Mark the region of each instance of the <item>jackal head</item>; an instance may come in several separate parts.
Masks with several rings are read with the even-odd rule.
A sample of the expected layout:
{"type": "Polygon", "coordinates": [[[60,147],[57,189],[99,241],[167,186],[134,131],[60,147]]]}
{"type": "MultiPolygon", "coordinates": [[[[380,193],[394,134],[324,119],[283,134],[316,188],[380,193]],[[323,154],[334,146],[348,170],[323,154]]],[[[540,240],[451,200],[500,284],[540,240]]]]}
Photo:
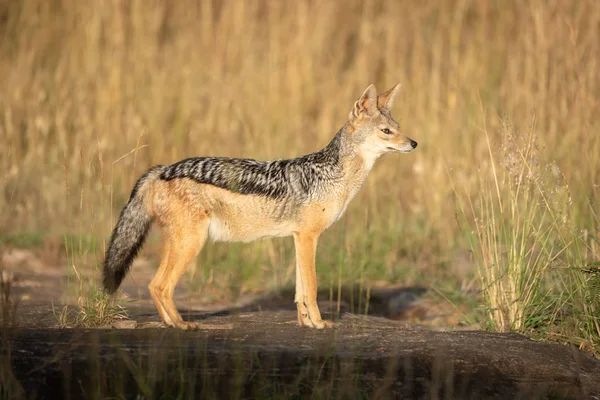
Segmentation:
{"type": "Polygon", "coordinates": [[[400,126],[391,116],[390,112],[395,97],[400,88],[399,83],[387,91],[378,95],[374,86],[370,85],[354,105],[353,110],[349,113],[348,129],[350,141],[364,159],[372,162],[381,155],[388,152],[409,152],[417,147],[417,142],[405,135],[400,126]]]}

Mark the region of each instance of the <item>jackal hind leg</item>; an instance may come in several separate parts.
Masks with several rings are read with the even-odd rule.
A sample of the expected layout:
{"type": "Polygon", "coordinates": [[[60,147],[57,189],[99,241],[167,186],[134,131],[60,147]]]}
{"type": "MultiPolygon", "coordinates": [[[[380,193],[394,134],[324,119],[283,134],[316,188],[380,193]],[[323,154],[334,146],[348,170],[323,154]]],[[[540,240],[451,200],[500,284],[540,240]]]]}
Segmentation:
{"type": "Polygon", "coordinates": [[[311,234],[294,233],[297,263],[301,279],[301,285],[303,290],[302,297],[302,302],[297,301],[297,305],[302,304],[299,308],[299,318],[302,318],[302,324],[319,329],[333,326],[333,322],[323,320],[320,313],[317,302],[317,284],[315,262],[317,241],[319,235],[311,234]],[[302,314],[302,312],[307,312],[311,324],[308,324],[302,314]]]}
{"type": "Polygon", "coordinates": [[[158,269],[155,275],[152,280],[148,286],[149,291],[151,295],[160,317],[164,323],[168,326],[174,327],[175,325],[167,313],[160,300],[158,293],[155,289],[158,285],[165,273],[167,269],[171,247],[170,246],[170,241],[168,241],[163,237],[162,249],[161,254],[161,261],[158,269]]]}
{"type": "Polygon", "coordinates": [[[172,298],[174,290],[180,278],[196,255],[200,252],[208,236],[209,219],[205,218],[200,221],[178,221],[163,231],[165,243],[169,250],[165,260],[163,270],[159,270],[149,286],[152,296],[165,324],[185,330],[193,330],[198,328],[197,323],[183,320],[172,298]]]}

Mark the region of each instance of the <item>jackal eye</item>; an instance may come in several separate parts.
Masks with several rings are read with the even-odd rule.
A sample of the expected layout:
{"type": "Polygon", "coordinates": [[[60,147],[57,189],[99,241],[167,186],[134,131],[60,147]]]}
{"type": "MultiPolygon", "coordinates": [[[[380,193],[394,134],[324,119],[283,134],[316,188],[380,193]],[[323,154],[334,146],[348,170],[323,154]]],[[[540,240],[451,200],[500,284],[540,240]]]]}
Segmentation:
{"type": "Polygon", "coordinates": [[[384,128],[380,130],[385,134],[388,135],[392,134],[392,130],[391,132],[388,128],[384,128]]]}

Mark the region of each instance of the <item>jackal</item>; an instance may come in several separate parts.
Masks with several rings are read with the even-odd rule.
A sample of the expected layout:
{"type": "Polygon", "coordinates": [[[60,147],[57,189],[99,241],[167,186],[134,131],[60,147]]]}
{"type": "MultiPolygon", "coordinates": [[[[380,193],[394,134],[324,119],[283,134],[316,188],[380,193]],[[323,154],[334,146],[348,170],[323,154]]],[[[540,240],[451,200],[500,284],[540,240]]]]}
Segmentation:
{"type": "Polygon", "coordinates": [[[157,273],[149,284],[149,290],[159,314],[166,325],[184,329],[196,329],[197,323],[183,320],[172,299],[176,284],[192,259],[199,253],[208,237],[216,241],[247,242],[270,237],[293,236],[296,250],[296,288],[295,299],[299,325],[317,328],[331,327],[333,323],[322,319],[317,303],[317,284],[315,262],[317,242],[321,233],[340,218],[359,189],[379,156],[389,152],[411,152],[418,144],[403,134],[398,123],[392,119],[390,112],[399,84],[379,95],[371,84],[355,103],[348,120],[324,149],[298,158],[263,162],[247,159],[212,157],[189,158],[168,166],[154,166],[137,181],[113,231],[103,267],[104,287],[110,293],[115,293],[141,247],[152,223],[156,222],[161,229],[163,242],[162,257],[157,273]]]}

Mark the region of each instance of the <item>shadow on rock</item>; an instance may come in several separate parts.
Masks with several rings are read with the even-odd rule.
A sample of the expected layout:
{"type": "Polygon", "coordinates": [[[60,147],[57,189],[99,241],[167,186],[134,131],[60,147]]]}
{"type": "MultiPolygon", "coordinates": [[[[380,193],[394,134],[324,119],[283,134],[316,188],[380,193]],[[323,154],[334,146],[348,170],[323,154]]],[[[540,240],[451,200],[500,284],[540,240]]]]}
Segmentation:
{"type": "MultiPolygon", "coordinates": [[[[333,314],[352,313],[351,314],[376,316],[401,321],[406,320],[423,319],[427,313],[427,308],[422,300],[422,295],[427,292],[427,288],[415,286],[416,287],[384,288],[377,288],[367,289],[343,287],[339,291],[320,290],[318,294],[320,310],[333,314]]],[[[295,288],[288,287],[276,292],[267,294],[242,307],[236,308],[237,311],[287,310],[295,310],[294,298],[295,288]]]]}

